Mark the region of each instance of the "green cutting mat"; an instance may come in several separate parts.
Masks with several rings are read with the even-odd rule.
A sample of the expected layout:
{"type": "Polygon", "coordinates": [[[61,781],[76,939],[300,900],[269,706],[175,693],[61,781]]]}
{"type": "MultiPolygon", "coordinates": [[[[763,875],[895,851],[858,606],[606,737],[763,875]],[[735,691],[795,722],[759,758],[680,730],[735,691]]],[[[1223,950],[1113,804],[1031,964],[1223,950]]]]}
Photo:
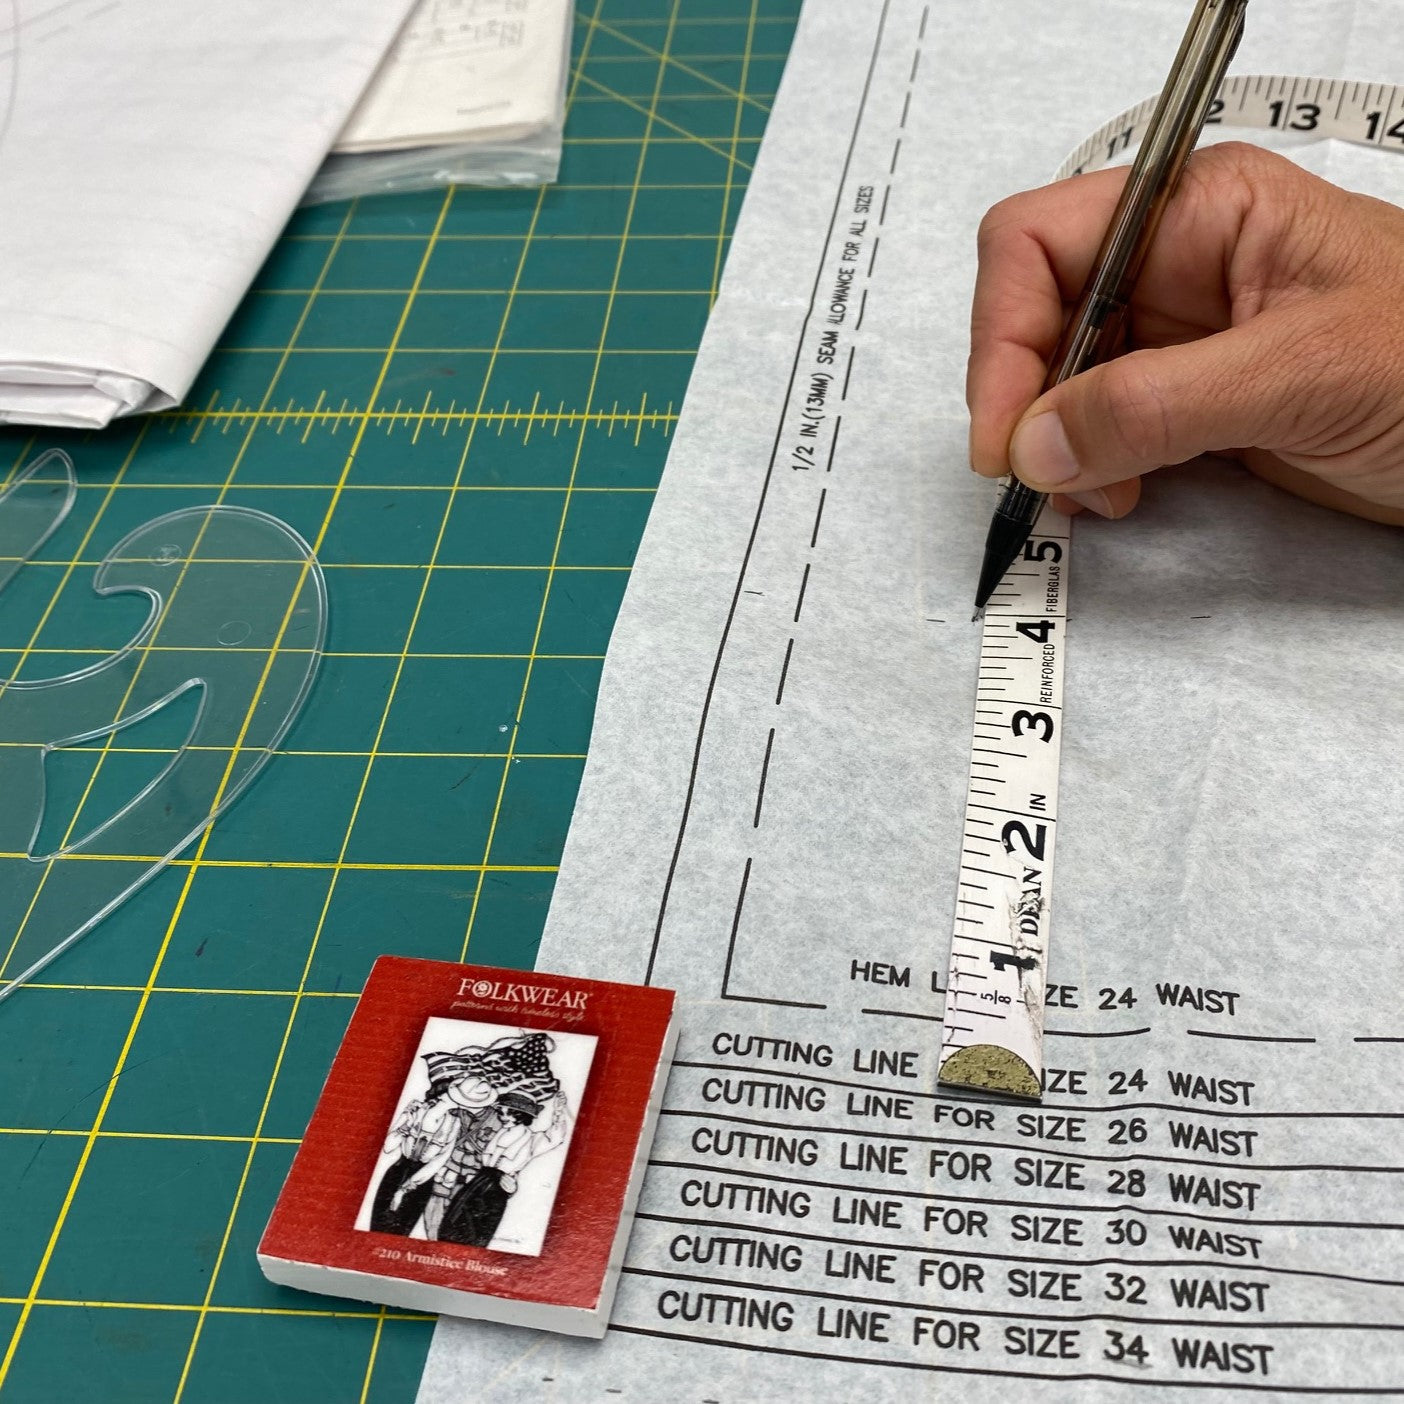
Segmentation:
{"type": "MultiPolygon", "coordinates": [[[[253,1250],[370,962],[381,952],[531,966],[584,759],[603,651],[649,507],[800,3],[796,0],[591,0],[578,13],[566,152],[559,185],[543,193],[463,191],[362,200],[297,215],[183,410],[93,435],[0,434],[0,477],[51,443],[69,450],[82,477],[74,514],[0,600],[0,652],[26,650],[30,673],[64,672],[75,649],[116,641],[142,613],[132,601],[97,602],[88,590],[94,564],[131,527],[184,505],[222,501],[268,509],[314,541],[330,583],[330,636],[320,679],[282,754],[210,835],[0,1011],[0,1392],[4,1404],[183,1400],[187,1404],[400,1404],[413,1398],[431,1328],[430,1319],[272,1288],[258,1274],[253,1250]]],[[[55,770],[63,828],[112,752],[55,770]]],[[[131,734],[131,763],[167,742],[131,734]]]]}

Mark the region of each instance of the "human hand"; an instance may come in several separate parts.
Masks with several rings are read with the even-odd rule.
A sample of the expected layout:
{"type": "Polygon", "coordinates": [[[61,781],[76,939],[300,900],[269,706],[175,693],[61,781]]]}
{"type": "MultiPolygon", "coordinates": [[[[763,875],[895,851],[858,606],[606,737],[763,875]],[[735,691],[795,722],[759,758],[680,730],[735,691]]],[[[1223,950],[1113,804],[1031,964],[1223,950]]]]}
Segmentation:
{"type": "Polygon", "coordinates": [[[1137,504],[1141,474],[1209,452],[1238,456],[1252,471],[1306,498],[1379,521],[1404,524],[1404,210],[1339,189],[1272,153],[1234,142],[1195,153],[1155,239],[1133,298],[1127,328],[1129,352],[1039,395],[1067,310],[1081,290],[1125,178],[1124,171],[1097,172],[1009,198],[992,208],[982,224],[967,390],[971,419],[970,457],[974,470],[992,478],[1011,471],[1065,512],[1087,507],[1109,517],[1122,517],[1137,504]]]}
{"type": "Polygon", "coordinates": [[[566,1100],[563,1091],[558,1091],[555,1095],[543,1104],[532,1123],[532,1130],[539,1133],[547,1131],[566,1115],[566,1100]]]}
{"type": "Polygon", "coordinates": [[[524,1163],[523,1156],[530,1148],[530,1131],[526,1126],[510,1125],[500,1130],[484,1148],[481,1154],[482,1163],[486,1166],[507,1171],[519,1168],[519,1163],[524,1163]]]}

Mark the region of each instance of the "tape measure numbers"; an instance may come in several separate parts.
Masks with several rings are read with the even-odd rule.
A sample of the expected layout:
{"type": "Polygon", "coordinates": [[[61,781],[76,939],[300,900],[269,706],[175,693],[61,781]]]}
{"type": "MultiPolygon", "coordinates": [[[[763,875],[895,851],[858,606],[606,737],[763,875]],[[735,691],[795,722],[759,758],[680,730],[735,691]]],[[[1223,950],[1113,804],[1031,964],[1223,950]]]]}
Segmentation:
{"type": "MultiPolygon", "coordinates": [[[[1283,132],[1313,139],[1333,138],[1360,145],[1404,153],[1404,87],[1336,79],[1255,75],[1241,75],[1225,79],[1211,105],[1205,131],[1214,126],[1283,132]]],[[[1089,137],[1061,164],[1053,179],[1057,180],[1110,165],[1143,137],[1158,99],[1151,97],[1111,119],[1089,137]]]]}
{"type": "MultiPolygon", "coordinates": [[[[1046,507],[1028,544],[987,606],[982,635],[955,917],[947,977],[939,1081],[945,1085],[1034,1099],[1041,1097],[1043,1077],[1043,1020],[1056,829],[1069,559],[1069,521],[1046,507]]],[[[1245,75],[1226,79],[1210,109],[1208,124],[1340,139],[1404,153],[1404,87],[1326,79],[1245,75]]],[[[1056,180],[1111,164],[1144,136],[1158,99],[1151,97],[1107,122],[1083,142],[1058,169],[1056,180]]]]}
{"type": "Polygon", "coordinates": [[[1069,520],[1045,508],[1030,540],[987,604],[979,658],[971,759],[943,1028],[940,1081],[1036,1099],[1041,1094],[1043,1018],[1061,738],[1069,520]]]}

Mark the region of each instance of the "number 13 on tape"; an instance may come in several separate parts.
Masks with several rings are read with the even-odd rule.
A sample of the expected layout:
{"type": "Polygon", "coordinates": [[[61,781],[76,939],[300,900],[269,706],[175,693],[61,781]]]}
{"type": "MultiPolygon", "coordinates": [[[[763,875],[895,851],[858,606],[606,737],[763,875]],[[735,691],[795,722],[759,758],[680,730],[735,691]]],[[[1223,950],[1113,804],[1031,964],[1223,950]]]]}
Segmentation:
{"type": "Polygon", "coordinates": [[[1068,520],[1045,507],[1034,534],[987,605],[981,645],[970,768],[938,1080],[945,1085],[1036,1099],[1042,1094],[1043,1015],[1055,839],[1063,693],[1064,632],[1066,620],[1068,520]]]}

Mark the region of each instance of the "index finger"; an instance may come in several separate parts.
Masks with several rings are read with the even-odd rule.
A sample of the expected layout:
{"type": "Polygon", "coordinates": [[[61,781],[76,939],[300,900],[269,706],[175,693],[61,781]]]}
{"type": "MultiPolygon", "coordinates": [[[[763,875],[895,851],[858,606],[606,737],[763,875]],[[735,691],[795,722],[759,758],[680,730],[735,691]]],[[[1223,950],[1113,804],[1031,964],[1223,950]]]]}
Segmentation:
{"type": "Polygon", "coordinates": [[[978,239],[979,261],[971,317],[971,345],[965,393],[971,416],[970,459],[974,470],[991,477],[1009,472],[1008,446],[1015,424],[1039,394],[1064,323],[1068,305],[1080,292],[1125,182],[1126,171],[1100,171],[1011,197],[992,207],[981,223],[978,239]]]}

